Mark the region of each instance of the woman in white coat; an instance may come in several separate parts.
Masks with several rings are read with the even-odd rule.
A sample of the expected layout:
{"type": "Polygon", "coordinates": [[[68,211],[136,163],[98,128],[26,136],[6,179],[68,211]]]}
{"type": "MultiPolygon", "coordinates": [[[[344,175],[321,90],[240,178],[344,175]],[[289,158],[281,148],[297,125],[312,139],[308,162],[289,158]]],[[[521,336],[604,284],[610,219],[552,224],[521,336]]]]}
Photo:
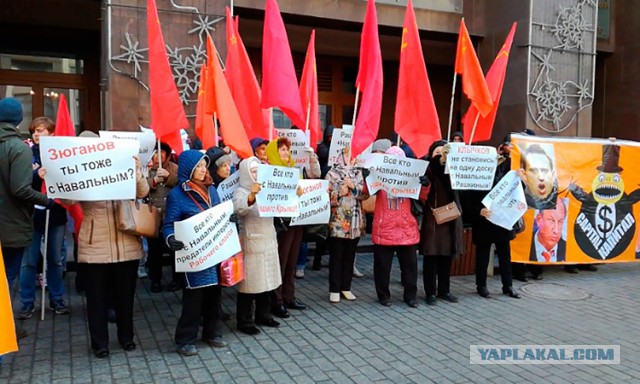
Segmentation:
{"type": "Polygon", "coordinates": [[[234,192],[233,198],[234,208],[238,218],[239,234],[244,255],[245,279],[236,286],[238,292],[237,299],[237,326],[239,331],[253,336],[261,331],[255,325],[261,325],[269,327],[278,327],[279,323],[272,318],[270,292],[282,284],[278,252],[277,236],[272,218],[266,218],[260,217],[256,203],[256,196],[260,191],[260,185],[257,181],[257,169],[260,162],[255,156],[242,161],[239,166],[240,187],[234,192]],[[255,318],[253,311],[254,300],[255,302],[255,318]]]}

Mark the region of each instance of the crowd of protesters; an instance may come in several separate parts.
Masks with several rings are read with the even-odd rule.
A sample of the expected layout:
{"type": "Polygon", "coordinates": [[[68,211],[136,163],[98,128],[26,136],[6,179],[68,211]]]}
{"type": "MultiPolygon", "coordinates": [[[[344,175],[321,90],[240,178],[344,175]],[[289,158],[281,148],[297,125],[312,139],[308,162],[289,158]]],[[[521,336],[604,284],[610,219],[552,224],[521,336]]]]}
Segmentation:
{"type": "MultiPolygon", "coordinates": [[[[290,318],[289,310],[304,310],[308,306],[295,296],[295,278],[304,277],[296,269],[302,250],[305,227],[291,226],[286,218],[266,218],[259,215],[256,202],[262,186],[256,181],[259,164],[294,167],[290,140],[253,138],[251,144],[255,155],[236,164],[225,144],[203,150],[186,150],[176,161],[169,146],[163,142],[148,164],[148,175],[143,174],[140,162],[136,157],[136,197],[150,199],[161,213],[161,236],[148,239],[147,267],[151,292],[182,290],[182,308],[174,338],[178,353],[187,356],[198,354],[196,344],[199,333],[206,344],[220,349],[227,346],[220,331],[220,323],[230,317],[221,310],[220,270],[217,266],[196,272],[176,273],[172,257],[185,246],[174,234],[174,223],[191,217],[220,203],[216,187],[234,172],[239,172],[239,186],[233,195],[234,215],[244,256],[245,279],[233,288],[237,291],[236,326],[238,331],[248,335],[260,334],[260,327],[277,327],[281,324],[273,318],[290,318]],[[172,264],[171,280],[167,286],[163,285],[162,264],[172,264]]],[[[312,269],[321,269],[321,257],[329,250],[328,301],[337,305],[342,298],[353,302],[357,298],[351,288],[352,277],[361,275],[354,265],[359,240],[372,226],[374,286],[380,305],[392,306],[389,284],[394,253],[399,259],[404,301],[409,308],[418,308],[418,254],[423,255],[423,277],[426,305],[436,305],[438,299],[453,303],[459,302],[450,289],[451,262],[464,253],[462,217],[442,224],[437,224],[431,209],[455,202],[471,219],[476,247],[476,282],[478,295],[489,298],[486,272],[492,243],[496,243],[504,294],[519,299],[512,285],[509,243],[514,232],[496,226],[485,220],[491,213],[480,203],[486,192],[461,194],[452,188],[445,166],[450,147],[446,141],[433,142],[424,160],[428,161],[427,171],[420,179],[420,199],[394,198],[381,191],[370,195],[365,180],[368,170],[359,168],[346,149],[333,166],[328,165],[328,155],[333,129],[330,125],[317,149],[304,148],[310,164],[301,173],[302,178],[327,179],[331,213],[326,239],[318,239],[312,269]],[[373,219],[370,226],[363,206],[372,203],[373,219]]],[[[64,249],[73,246],[63,241],[68,216],[63,207],[40,192],[45,172],[39,160],[39,137],[54,134],[54,123],[46,117],[34,118],[29,128],[33,141],[31,149],[17,131],[23,115],[21,104],[16,99],[0,99],[0,223],[0,238],[7,278],[10,285],[19,277],[21,307],[17,311],[17,319],[28,320],[35,311],[35,287],[41,239],[45,230],[43,212],[50,210],[47,264],[50,309],[60,316],[71,312],[64,300],[64,249]]],[[[139,262],[144,252],[141,238],[119,232],[112,220],[116,201],[79,202],[85,215],[76,237],[78,275],[83,281],[75,287],[86,295],[88,325],[93,353],[100,358],[109,356],[108,320],[117,323],[117,340],[125,351],[134,350],[133,307],[139,262]]],[[[400,157],[414,157],[408,146],[395,146],[387,138],[373,143],[374,152],[400,157]]],[[[494,184],[511,168],[506,137],[494,184]]],[[[22,329],[16,329],[19,339],[27,335],[22,329]]],[[[460,141],[462,135],[455,132],[453,141],[460,141]]]]}

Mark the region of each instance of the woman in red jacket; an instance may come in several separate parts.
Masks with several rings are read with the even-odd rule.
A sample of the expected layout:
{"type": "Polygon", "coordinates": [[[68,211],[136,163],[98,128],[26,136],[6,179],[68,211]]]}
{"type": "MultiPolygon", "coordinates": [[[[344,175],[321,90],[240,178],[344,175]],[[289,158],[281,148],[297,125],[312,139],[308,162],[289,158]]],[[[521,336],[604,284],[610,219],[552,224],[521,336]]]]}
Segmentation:
{"type": "MultiPolygon", "coordinates": [[[[394,253],[397,253],[401,271],[401,280],[404,287],[404,300],[406,304],[413,308],[419,307],[416,299],[417,291],[418,268],[416,251],[420,238],[418,222],[411,209],[412,201],[408,198],[397,198],[389,197],[385,191],[379,190],[377,194],[373,223],[372,240],[374,244],[374,278],[377,295],[380,303],[385,306],[391,306],[389,286],[390,275],[394,253]]],[[[429,181],[424,175],[420,180],[422,187],[420,193],[420,200],[425,200],[429,190],[429,181]]],[[[406,153],[398,147],[391,147],[385,153],[404,158],[406,153]]]]}

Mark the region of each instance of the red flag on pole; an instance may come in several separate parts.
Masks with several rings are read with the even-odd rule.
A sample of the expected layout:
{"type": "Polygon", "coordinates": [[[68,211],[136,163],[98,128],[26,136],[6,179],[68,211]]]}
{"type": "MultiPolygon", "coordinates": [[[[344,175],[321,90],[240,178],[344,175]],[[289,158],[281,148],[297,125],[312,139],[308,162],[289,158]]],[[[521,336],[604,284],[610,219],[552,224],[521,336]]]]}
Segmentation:
{"type": "Polygon", "coordinates": [[[484,76],[465,24],[464,19],[461,19],[455,66],[455,73],[462,75],[462,90],[476,107],[482,116],[486,116],[491,111],[493,104],[484,76]]]}
{"type": "Polygon", "coordinates": [[[225,144],[235,151],[239,157],[244,158],[253,156],[253,151],[250,144],[235,103],[233,99],[217,56],[217,52],[212,40],[208,36],[208,48],[212,50],[207,55],[212,58],[209,62],[209,69],[206,76],[211,78],[212,82],[206,81],[212,85],[212,88],[206,88],[205,93],[211,92],[215,99],[217,117],[220,122],[220,132],[225,144]]]}
{"type": "MultiPolygon", "coordinates": [[[[501,96],[511,47],[515,33],[517,23],[514,22],[508,35],[501,49],[498,53],[493,63],[486,76],[486,82],[493,101],[493,107],[487,115],[478,119],[474,136],[474,141],[486,141],[491,139],[492,131],[496,116],[501,96]]],[[[464,129],[464,141],[469,144],[471,133],[478,114],[478,109],[472,103],[463,119],[464,129]]]]}
{"type": "Polygon", "coordinates": [[[322,141],[322,133],[319,116],[318,105],[318,94],[317,71],[315,52],[315,30],[312,30],[300,83],[300,96],[305,113],[306,118],[309,121],[308,128],[310,135],[310,146],[315,149],[318,141],[322,141]]]}
{"type": "Polygon", "coordinates": [[[432,93],[424,59],[412,1],[409,0],[404,20],[400,56],[398,88],[395,115],[395,131],[410,147],[418,159],[427,154],[429,146],[435,141],[442,139],[437,111],[432,93]]]}
{"type": "Polygon", "coordinates": [[[374,0],[368,0],[364,24],[361,37],[359,71],[356,81],[357,88],[362,92],[362,99],[357,116],[351,144],[351,158],[355,158],[374,142],[378,134],[382,105],[383,83],[383,74],[382,59],[378,31],[377,17],[374,0]]]}
{"type": "MultiPolygon", "coordinates": [[[[64,93],[60,93],[60,97],[56,119],[56,123],[55,127],[54,136],[67,137],[76,137],[75,127],[71,118],[64,93]]],[[[80,204],[67,205],[61,204],[69,213],[74,221],[74,230],[77,236],[79,232],[82,221],[84,217],[80,204]]],[[[43,179],[41,192],[46,194],[46,186],[43,179]]]]}
{"type": "Polygon", "coordinates": [[[151,104],[152,126],[157,138],[168,143],[177,154],[182,152],[182,141],[180,135],[180,128],[188,128],[189,124],[184,111],[172,73],[166,53],[165,45],[161,29],[155,0],[147,0],[147,21],[149,54],[149,85],[151,97],[151,104]]]}
{"type": "Polygon", "coordinates": [[[203,148],[207,149],[213,146],[217,146],[217,141],[215,137],[215,131],[213,119],[213,116],[205,113],[206,95],[206,86],[208,78],[207,73],[207,66],[204,62],[201,67],[196,113],[195,128],[195,132],[202,142],[203,148]]]}
{"type": "Polygon", "coordinates": [[[278,107],[290,118],[293,124],[299,127],[305,127],[305,115],[300,99],[299,88],[288,39],[282,18],[276,0],[267,0],[265,7],[265,17],[263,35],[262,66],[262,93],[261,104],[262,108],[278,107]]]}
{"type": "Polygon", "coordinates": [[[246,131],[249,137],[254,137],[269,138],[269,115],[268,110],[263,110],[260,105],[261,95],[261,90],[254,71],[240,35],[237,28],[237,24],[233,19],[227,6],[227,52],[225,76],[234,100],[246,131]]]}

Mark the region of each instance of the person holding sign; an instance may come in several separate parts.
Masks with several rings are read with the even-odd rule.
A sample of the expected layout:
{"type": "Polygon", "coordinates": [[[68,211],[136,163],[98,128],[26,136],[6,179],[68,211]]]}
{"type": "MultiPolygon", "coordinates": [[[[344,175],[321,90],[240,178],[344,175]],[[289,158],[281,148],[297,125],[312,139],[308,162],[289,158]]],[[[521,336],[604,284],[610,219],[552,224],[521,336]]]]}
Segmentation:
{"type": "MultiPolygon", "coordinates": [[[[483,205],[482,201],[491,191],[484,191],[470,190],[465,193],[465,206],[469,209],[472,220],[472,233],[473,241],[476,246],[476,254],[475,269],[477,293],[484,298],[490,298],[491,295],[487,287],[487,269],[489,264],[491,245],[495,244],[498,257],[503,293],[513,298],[520,298],[519,294],[515,291],[512,285],[511,255],[510,242],[515,236],[513,229],[509,230],[493,223],[488,220],[492,212],[483,205]]],[[[493,185],[494,188],[511,169],[511,158],[502,156],[496,169],[493,185]]]]}
{"type": "MultiPolygon", "coordinates": [[[[278,226],[282,229],[278,234],[278,249],[282,279],[282,286],[275,289],[272,299],[272,313],[281,318],[287,318],[290,316],[287,309],[303,310],[307,308],[306,304],[295,298],[295,269],[304,232],[304,227],[289,227],[289,219],[279,218],[275,217],[276,222],[280,221],[283,224],[278,226]]],[[[270,165],[276,166],[289,167],[293,168],[295,164],[290,152],[291,142],[286,138],[279,138],[271,141],[266,148],[267,159],[270,165]]],[[[316,177],[320,176],[319,166],[316,160],[317,169],[310,168],[310,174],[316,177]]],[[[302,190],[298,186],[298,196],[302,195],[302,190]]],[[[310,157],[313,153],[311,150],[310,157]]]]}
{"type": "Polygon", "coordinates": [[[454,219],[438,224],[432,210],[454,203],[458,208],[461,206],[457,191],[452,190],[450,176],[445,173],[445,164],[450,148],[445,141],[440,140],[433,143],[429,148],[428,157],[429,164],[425,174],[431,182],[431,187],[427,199],[427,204],[430,209],[425,209],[422,223],[420,252],[424,255],[423,262],[423,278],[427,305],[436,305],[436,291],[437,297],[451,303],[457,303],[459,299],[450,293],[450,272],[452,260],[464,252],[463,237],[463,224],[460,216],[454,219]]]}
{"type": "MultiPolygon", "coordinates": [[[[154,206],[159,209],[161,216],[160,228],[166,212],[166,202],[169,192],[178,184],[178,166],[170,159],[172,148],[168,144],[161,142],[160,149],[160,153],[155,152],[148,164],[149,174],[148,178],[150,190],[149,196],[154,206]]],[[[173,259],[173,252],[168,249],[161,238],[147,238],[149,246],[147,265],[149,272],[149,277],[151,281],[150,292],[157,293],[162,291],[162,277],[163,255],[166,249],[173,259]]],[[[167,287],[167,291],[176,291],[182,288],[182,284],[179,277],[175,272],[175,267],[173,262],[171,263],[172,273],[172,281],[167,287]]]]}
{"type": "Polygon", "coordinates": [[[258,158],[252,157],[241,162],[239,166],[240,178],[240,187],[234,192],[233,201],[238,218],[239,233],[244,256],[245,270],[245,279],[236,286],[237,292],[237,327],[239,331],[249,335],[255,335],[261,332],[255,324],[270,327],[278,327],[279,323],[273,319],[271,312],[271,292],[281,285],[282,280],[278,250],[277,234],[271,217],[260,217],[256,202],[256,195],[260,193],[261,187],[257,180],[257,169],[260,162],[258,158]],[[255,302],[255,312],[253,308],[255,302]]]}
{"type": "MultiPolygon", "coordinates": [[[[404,289],[404,302],[412,308],[417,308],[418,304],[416,299],[417,291],[418,267],[417,263],[416,246],[420,240],[420,233],[416,217],[412,214],[411,199],[390,197],[384,190],[379,190],[376,195],[373,223],[372,240],[374,244],[374,277],[377,296],[380,303],[384,306],[391,306],[390,297],[389,282],[394,253],[398,255],[404,289]]],[[[420,195],[422,199],[426,199],[431,184],[426,176],[420,180],[422,185],[420,195]]],[[[406,157],[404,151],[398,147],[391,147],[385,153],[402,158],[406,157]]]]}
{"type": "Polygon", "coordinates": [[[330,256],[329,275],[329,302],[334,303],[339,303],[341,295],[349,301],[356,300],[356,296],[351,291],[351,284],[353,276],[353,268],[358,242],[365,229],[365,218],[362,208],[362,201],[368,198],[362,172],[359,168],[354,167],[355,159],[348,165],[347,160],[349,152],[348,145],[326,176],[329,184],[331,211],[331,217],[329,223],[329,231],[331,246],[329,252],[330,256]]]}
{"type": "MultiPolygon", "coordinates": [[[[175,341],[178,353],[184,356],[192,356],[198,353],[195,343],[197,338],[201,319],[203,324],[202,339],[212,347],[224,347],[228,345],[219,334],[219,305],[221,298],[221,289],[218,283],[218,265],[196,272],[184,272],[185,282],[182,298],[182,313],[175,330],[175,341]]],[[[176,251],[185,248],[185,244],[174,236],[174,222],[181,221],[198,214],[220,203],[217,191],[207,169],[210,158],[196,150],[187,150],[181,154],[178,164],[178,185],[169,193],[165,220],[162,230],[163,237],[171,250],[176,251]]]]}

